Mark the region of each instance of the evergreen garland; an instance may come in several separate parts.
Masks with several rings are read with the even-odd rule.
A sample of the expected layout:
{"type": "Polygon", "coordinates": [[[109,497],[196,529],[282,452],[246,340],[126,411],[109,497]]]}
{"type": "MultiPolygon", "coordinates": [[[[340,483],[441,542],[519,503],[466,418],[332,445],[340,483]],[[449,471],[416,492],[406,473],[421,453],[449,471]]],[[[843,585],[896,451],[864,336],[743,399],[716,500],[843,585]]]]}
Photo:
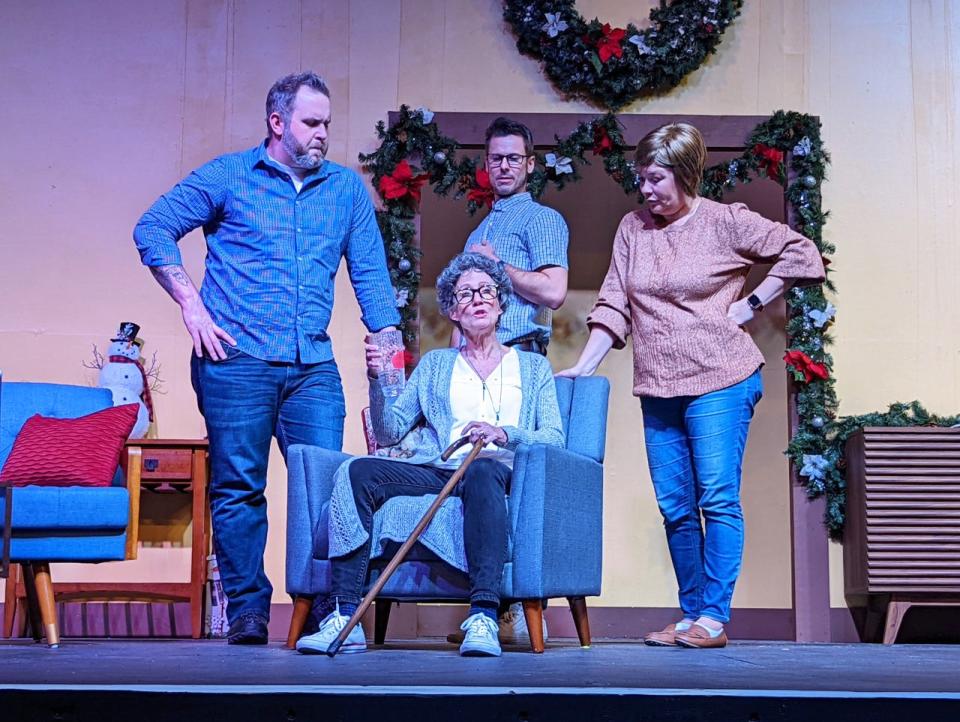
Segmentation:
{"type": "Polygon", "coordinates": [[[615,28],[596,19],[588,21],[577,11],[575,0],[505,0],[503,16],[514,32],[519,52],[541,62],[545,73],[554,85],[565,97],[583,99],[607,109],[616,110],[639,98],[672,89],[704,62],[708,55],[715,52],[725,28],[739,15],[744,0],[673,0],[668,5],[650,10],[650,27],[642,31],[631,23],[625,28],[615,28]]]}

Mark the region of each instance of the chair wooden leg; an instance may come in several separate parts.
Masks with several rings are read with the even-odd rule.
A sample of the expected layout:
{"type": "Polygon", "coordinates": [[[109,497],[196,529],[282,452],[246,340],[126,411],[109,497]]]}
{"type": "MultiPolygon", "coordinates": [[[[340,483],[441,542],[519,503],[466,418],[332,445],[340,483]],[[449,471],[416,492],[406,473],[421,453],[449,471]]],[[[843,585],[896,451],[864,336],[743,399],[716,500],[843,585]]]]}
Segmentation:
{"type": "Polygon", "coordinates": [[[286,646],[289,649],[295,649],[297,641],[301,636],[312,607],[312,597],[297,596],[295,599],[293,613],[291,619],[286,646]]]}
{"type": "Polygon", "coordinates": [[[34,565],[34,571],[37,595],[40,607],[40,613],[44,632],[50,648],[59,648],[59,633],[57,619],[57,613],[52,582],[48,563],[39,563],[34,565]]]}
{"type": "Polygon", "coordinates": [[[375,601],[375,616],[374,643],[381,646],[385,641],[389,618],[392,607],[392,602],[379,599],[375,601]]]}
{"type": "Polygon", "coordinates": [[[579,597],[568,597],[568,601],[575,625],[581,647],[588,648],[591,646],[591,638],[587,608],[584,596],[579,597]]]}
{"type": "Polygon", "coordinates": [[[14,622],[17,609],[17,600],[16,591],[19,575],[19,565],[11,564],[9,571],[9,575],[5,582],[4,606],[3,627],[2,633],[4,638],[9,638],[13,635],[14,622]]]}
{"type": "Polygon", "coordinates": [[[883,645],[892,645],[896,640],[898,631],[904,616],[911,606],[909,601],[898,600],[895,596],[889,603],[887,609],[887,614],[883,640],[883,645]]]}
{"type": "Polygon", "coordinates": [[[543,653],[544,649],[543,628],[543,604],[541,599],[522,600],[525,619],[527,626],[531,644],[532,651],[538,654],[543,653]]]}
{"type": "Polygon", "coordinates": [[[26,600],[26,616],[30,628],[31,634],[35,642],[41,642],[43,629],[37,588],[36,586],[34,565],[30,563],[21,564],[26,600]]]}

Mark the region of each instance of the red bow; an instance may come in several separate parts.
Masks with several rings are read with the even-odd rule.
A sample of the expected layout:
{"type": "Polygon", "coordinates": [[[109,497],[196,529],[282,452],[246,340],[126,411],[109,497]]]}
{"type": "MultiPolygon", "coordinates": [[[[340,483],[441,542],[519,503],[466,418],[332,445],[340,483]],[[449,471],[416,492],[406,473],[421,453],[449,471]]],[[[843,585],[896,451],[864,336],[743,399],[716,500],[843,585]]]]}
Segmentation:
{"type": "Polygon", "coordinates": [[[415,204],[420,202],[421,194],[421,188],[428,178],[427,174],[414,175],[411,165],[405,159],[399,162],[390,176],[382,176],[379,183],[379,189],[381,194],[385,199],[396,200],[409,196],[415,204]]]}
{"type": "Polygon", "coordinates": [[[756,144],[754,148],[754,154],[758,156],[760,168],[765,171],[767,176],[772,180],[779,181],[780,172],[784,157],[784,152],[769,146],[762,144],[756,144]]]}
{"type": "Polygon", "coordinates": [[[806,353],[797,350],[787,351],[783,359],[796,373],[802,374],[806,383],[810,382],[815,378],[819,378],[826,381],[829,377],[829,373],[827,369],[823,364],[813,361],[806,353]]]}
{"type": "Polygon", "coordinates": [[[614,150],[614,144],[608,133],[607,128],[601,125],[597,125],[594,129],[594,136],[593,134],[594,145],[592,150],[595,155],[604,155],[614,150]]]}
{"type": "Polygon", "coordinates": [[[602,37],[596,41],[597,49],[600,60],[604,63],[608,62],[612,56],[621,58],[623,54],[623,50],[621,43],[626,33],[625,29],[621,28],[611,28],[610,23],[604,23],[602,30],[602,37]]]}
{"type": "Polygon", "coordinates": [[[494,197],[492,186],[491,186],[488,172],[482,168],[477,168],[475,175],[475,184],[468,192],[467,197],[469,201],[473,201],[479,205],[483,205],[492,206],[494,197]]]}

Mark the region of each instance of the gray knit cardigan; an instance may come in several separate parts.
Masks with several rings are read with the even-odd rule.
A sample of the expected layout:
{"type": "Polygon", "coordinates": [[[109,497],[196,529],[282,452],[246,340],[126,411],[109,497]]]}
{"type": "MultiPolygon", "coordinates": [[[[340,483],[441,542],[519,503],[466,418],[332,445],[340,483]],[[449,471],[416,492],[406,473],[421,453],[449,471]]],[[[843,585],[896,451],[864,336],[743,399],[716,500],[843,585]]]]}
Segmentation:
{"type": "MultiPolygon", "coordinates": [[[[392,459],[398,463],[431,464],[437,462],[450,434],[453,423],[449,394],[454,364],[459,353],[458,349],[438,349],[425,354],[398,397],[385,397],[376,381],[370,383],[370,406],[372,423],[379,445],[388,446],[398,443],[407,433],[420,424],[424,424],[420,447],[412,457],[392,459]]],[[[539,354],[517,351],[520,365],[522,400],[518,426],[504,426],[508,439],[506,449],[515,450],[519,444],[564,445],[564,436],[551,365],[539,354]]],[[[361,524],[354,501],[348,469],[352,459],[345,462],[337,471],[330,505],[328,536],[330,557],[342,556],[361,546],[368,536],[361,524]]],[[[388,541],[405,541],[436,495],[390,499],[375,516],[371,557],[380,556],[388,541]]],[[[462,509],[459,498],[454,497],[447,500],[421,538],[421,542],[444,560],[462,570],[466,570],[466,558],[463,544],[462,509]]]]}

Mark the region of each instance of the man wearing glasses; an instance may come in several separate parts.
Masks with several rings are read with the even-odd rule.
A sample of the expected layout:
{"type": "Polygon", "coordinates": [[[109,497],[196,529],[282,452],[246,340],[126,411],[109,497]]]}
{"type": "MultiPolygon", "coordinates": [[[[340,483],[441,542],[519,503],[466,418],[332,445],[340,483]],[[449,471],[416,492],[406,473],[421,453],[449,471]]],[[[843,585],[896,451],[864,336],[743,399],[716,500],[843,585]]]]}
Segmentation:
{"type": "MultiPolygon", "coordinates": [[[[513,285],[514,296],[501,317],[497,332],[497,339],[505,345],[545,355],[551,334],[552,311],[560,307],[565,300],[568,282],[568,228],[560,213],[533,200],[527,189],[528,177],[535,167],[533,134],[526,125],[500,116],[492,122],[485,132],[486,157],[485,163],[494,195],[494,203],[488,215],[470,235],[464,250],[480,253],[502,264],[513,285]]],[[[499,637],[501,643],[530,643],[521,603],[500,608],[499,637]]],[[[453,330],[451,346],[461,347],[460,331],[453,330]]],[[[460,643],[463,632],[448,635],[448,641],[460,643]]],[[[495,293],[495,289],[486,289],[486,293],[495,293]]],[[[544,622],[544,640],[548,633],[544,622]]]]}
{"type": "MultiPolygon", "coordinates": [[[[569,236],[567,225],[558,212],[534,201],[527,189],[528,177],[535,167],[534,143],[530,129],[521,123],[500,116],[486,129],[486,167],[494,195],[494,204],[488,215],[470,235],[465,246],[465,251],[478,252],[504,264],[504,269],[512,281],[516,297],[504,313],[496,335],[502,343],[545,355],[551,332],[552,311],[562,305],[567,293],[568,271],[567,251],[569,236]]],[[[460,346],[459,334],[455,330],[451,345],[460,346]]]]}

